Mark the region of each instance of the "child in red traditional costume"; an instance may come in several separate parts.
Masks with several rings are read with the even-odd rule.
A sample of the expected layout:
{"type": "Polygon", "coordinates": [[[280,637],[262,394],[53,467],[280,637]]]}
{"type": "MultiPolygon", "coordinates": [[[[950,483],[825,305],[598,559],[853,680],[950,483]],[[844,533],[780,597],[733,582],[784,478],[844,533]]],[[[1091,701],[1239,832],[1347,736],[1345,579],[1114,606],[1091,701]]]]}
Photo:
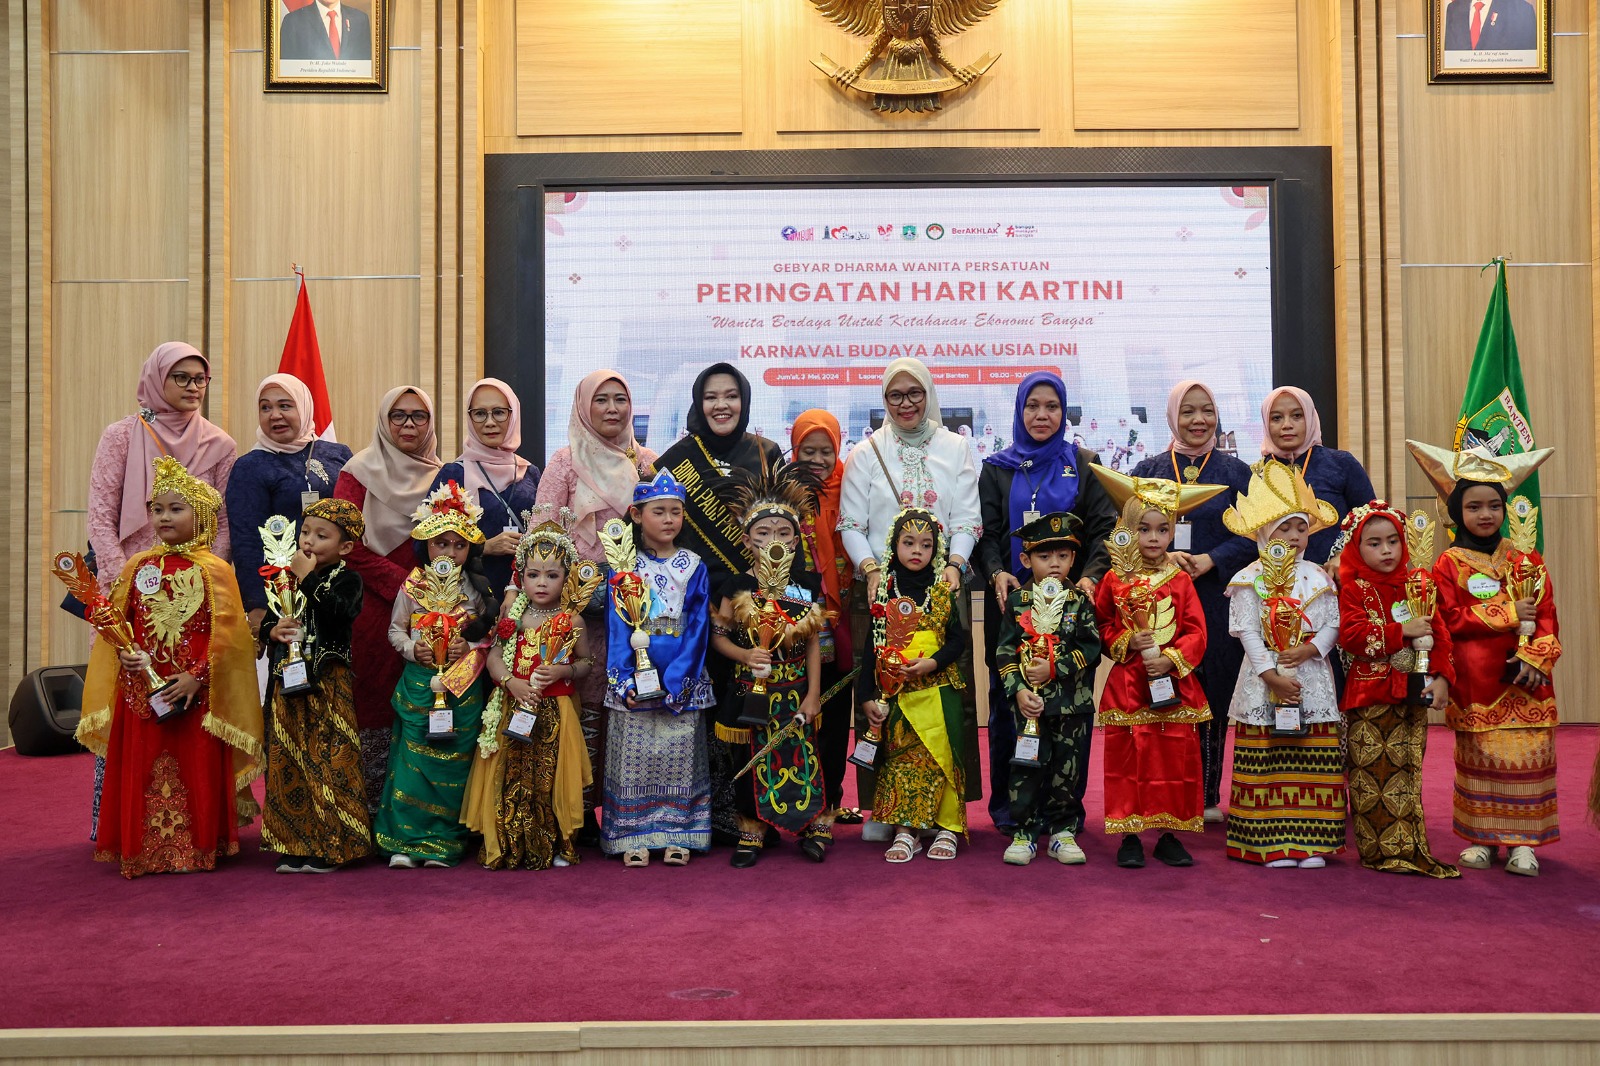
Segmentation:
{"type": "Polygon", "coordinates": [[[1361,864],[1376,870],[1444,878],[1459,877],[1459,870],[1434,858],[1429,850],[1421,798],[1421,781],[1430,707],[1446,707],[1454,675],[1450,634],[1436,610],[1436,584],[1427,569],[1412,569],[1409,539],[1417,539],[1417,562],[1425,567],[1432,554],[1432,521],[1420,511],[1408,517],[1379,499],[1353,509],[1343,520],[1339,557],[1340,645],[1349,658],[1342,705],[1348,716],[1347,747],[1348,790],[1361,864]]]}
{"type": "Polygon", "coordinates": [[[195,478],[173,457],[157,457],[149,508],[159,545],[128,560],[112,589],[112,605],[130,624],[139,651],[117,652],[108,640],[98,640],[92,651],[77,739],[107,761],[95,859],[118,863],[125,878],[158,871],[179,873],[213,869],[218,856],[238,853],[238,828],[259,812],[248,786],[261,772],[262,711],[256,685],[253,646],[232,567],[212,553],[221,498],[214,488],[195,478]],[[157,719],[145,677],[145,666],[175,682],[158,697],[181,710],[157,719]]]}
{"type": "Polygon", "coordinates": [[[1558,714],[1550,675],[1561,652],[1552,581],[1536,548],[1536,510],[1521,496],[1511,501],[1511,537],[1501,537],[1509,494],[1554,452],[1551,448],[1498,456],[1480,448],[1458,453],[1408,440],[1408,446],[1443,501],[1455,531],[1453,542],[1434,565],[1439,611],[1453,641],[1456,678],[1446,716],[1455,737],[1454,831],[1470,843],[1458,860],[1467,869],[1488,869],[1502,844],[1510,848],[1506,871],[1536,877],[1540,866],[1532,850],[1558,841],[1555,741],[1558,714]]]}
{"type": "Polygon", "coordinates": [[[579,719],[574,686],[594,668],[581,615],[602,579],[599,565],[581,560],[567,531],[575,520],[571,511],[540,504],[523,517],[526,531],[515,553],[515,576],[521,590],[496,626],[496,639],[488,659],[488,672],[496,684],[483,715],[462,811],[461,823],[484,837],[478,860],[488,869],[564,867],[579,862],[573,839],[583,824],[583,794],[594,778],[579,719]]]}
{"type": "Polygon", "coordinates": [[[1146,859],[1139,832],[1160,829],[1154,856],[1168,866],[1191,867],[1193,859],[1172,831],[1203,832],[1203,773],[1198,727],[1212,715],[1196,669],[1204,658],[1207,636],[1203,609],[1190,577],[1168,556],[1177,517],[1227,489],[1227,485],[1182,485],[1167,479],[1133,478],[1091,463],[1091,469],[1121,510],[1121,521],[1107,542],[1113,566],[1096,590],[1095,605],[1104,648],[1114,663],[1102,692],[1098,721],[1104,727],[1105,819],[1107,833],[1123,833],[1116,860],[1120,867],[1143,868],[1146,859]]]}

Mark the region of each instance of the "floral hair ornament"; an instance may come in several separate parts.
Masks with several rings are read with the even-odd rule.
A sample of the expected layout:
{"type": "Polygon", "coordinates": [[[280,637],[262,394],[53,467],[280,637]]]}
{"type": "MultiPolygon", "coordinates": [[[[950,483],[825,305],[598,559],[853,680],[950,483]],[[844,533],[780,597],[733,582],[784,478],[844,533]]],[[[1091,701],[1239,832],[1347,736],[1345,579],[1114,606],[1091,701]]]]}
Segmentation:
{"type": "Polygon", "coordinates": [[[209,547],[217,535],[217,516],[223,500],[215,488],[192,475],[180,461],[169,455],[161,455],[152,460],[154,475],[151,488],[150,501],[165,493],[175,494],[184,500],[195,513],[195,535],[182,544],[172,546],[169,550],[182,552],[197,547],[209,547]]]}
{"type": "Polygon", "coordinates": [[[687,503],[687,494],[683,485],[674,478],[670,472],[662,470],[651,481],[641,482],[635,487],[632,500],[633,506],[641,506],[655,500],[670,499],[683,503],[687,503]]]}
{"type": "Polygon", "coordinates": [[[483,510],[459,484],[452,480],[442,485],[427,497],[411,516],[416,524],[412,532],[413,540],[428,541],[446,532],[455,532],[471,544],[482,544],[485,538],[478,526],[483,510]]]}

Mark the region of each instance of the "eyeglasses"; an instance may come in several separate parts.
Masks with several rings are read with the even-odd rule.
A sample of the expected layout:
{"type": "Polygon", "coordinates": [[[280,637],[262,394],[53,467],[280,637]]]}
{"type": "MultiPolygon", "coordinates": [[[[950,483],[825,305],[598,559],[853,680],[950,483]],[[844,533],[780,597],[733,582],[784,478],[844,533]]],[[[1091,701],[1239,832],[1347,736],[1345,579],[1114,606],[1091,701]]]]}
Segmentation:
{"type": "Polygon", "coordinates": [[[885,394],[885,402],[892,407],[901,407],[907,405],[914,405],[922,403],[926,398],[926,390],[919,388],[915,388],[905,391],[892,391],[885,394]]]}
{"type": "Polygon", "coordinates": [[[187,389],[192,386],[203,390],[208,387],[211,377],[206,374],[191,374],[180,372],[173,372],[168,375],[169,379],[181,389],[187,389]]]}
{"type": "Polygon", "coordinates": [[[480,425],[490,421],[501,423],[508,421],[512,413],[510,409],[505,407],[496,407],[489,409],[469,409],[468,413],[472,422],[480,425]]]}
{"type": "Polygon", "coordinates": [[[397,428],[409,425],[424,426],[430,422],[431,415],[425,411],[405,411],[396,409],[389,412],[388,421],[390,425],[397,428]]]}

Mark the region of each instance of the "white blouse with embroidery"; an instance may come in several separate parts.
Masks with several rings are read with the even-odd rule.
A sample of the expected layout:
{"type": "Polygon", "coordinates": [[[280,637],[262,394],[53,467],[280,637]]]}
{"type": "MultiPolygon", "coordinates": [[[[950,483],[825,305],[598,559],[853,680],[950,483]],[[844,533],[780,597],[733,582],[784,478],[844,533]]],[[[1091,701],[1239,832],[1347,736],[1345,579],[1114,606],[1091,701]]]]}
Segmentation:
{"type": "Polygon", "coordinates": [[[903,443],[887,425],[851,451],[846,463],[841,491],[839,532],[853,564],[858,566],[870,556],[886,563],[886,543],[896,515],[904,508],[914,506],[928,509],[940,520],[949,539],[949,555],[969,560],[982,530],[978,490],[978,474],[965,438],[941,426],[922,448],[903,443]]]}

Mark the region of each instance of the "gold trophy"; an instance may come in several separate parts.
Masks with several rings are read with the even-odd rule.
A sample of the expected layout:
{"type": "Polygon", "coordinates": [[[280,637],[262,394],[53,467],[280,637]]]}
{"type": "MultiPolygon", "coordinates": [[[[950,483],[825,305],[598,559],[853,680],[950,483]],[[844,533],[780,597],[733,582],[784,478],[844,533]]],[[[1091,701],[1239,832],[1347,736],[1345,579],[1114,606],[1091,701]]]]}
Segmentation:
{"type": "Polygon", "coordinates": [[[463,570],[447,557],[438,557],[421,570],[421,580],[406,589],[415,599],[424,612],[418,621],[418,630],[429,643],[433,655],[435,675],[429,682],[435,698],[429,714],[428,740],[450,739],[454,732],[453,712],[446,700],[443,680],[450,644],[461,624],[457,612],[465,597],[462,586],[463,570]]]}
{"type": "MultiPolygon", "coordinates": [[[[129,652],[140,655],[144,661],[141,671],[151,697],[155,697],[173,685],[177,679],[162,678],[154,669],[149,654],[137,644],[131,624],[101,592],[82,555],[76,552],[64,551],[55,555],[52,573],[67,586],[69,593],[85,607],[87,620],[110,645],[119,652],[129,652]]],[[[152,710],[161,718],[178,710],[166,701],[151,699],[152,710]]]]}
{"type": "MultiPolygon", "coordinates": [[[[884,648],[878,659],[876,674],[881,699],[886,700],[898,694],[904,684],[903,668],[906,664],[904,652],[920,624],[923,611],[914,601],[906,597],[896,597],[883,606],[885,625],[884,648]]],[[[874,767],[882,737],[877,728],[870,727],[859,737],[848,761],[862,769],[870,770],[874,767]]],[[[877,612],[879,608],[875,603],[872,611],[877,612]]]]}
{"type": "MultiPolygon", "coordinates": [[[[1435,523],[1425,511],[1417,510],[1408,515],[1406,537],[1408,554],[1413,565],[1405,580],[1405,605],[1410,618],[1433,619],[1437,603],[1437,587],[1427,569],[1433,558],[1435,523]]],[[[1431,672],[1430,654],[1435,642],[1431,634],[1415,638],[1411,641],[1415,654],[1413,673],[1426,676],[1431,672]]]]}
{"type": "MultiPolygon", "coordinates": [[[[1293,595],[1297,557],[1293,548],[1285,541],[1274,539],[1260,550],[1261,574],[1258,590],[1263,601],[1261,620],[1264,641],[1280,658],[1304,642],[1304,615],[1301,604],[1293,595]]],[[[1298,735],[1305,732],[1300,704],[1284,704],[1272,696],[1276,719],[1271,732],[1280,735],[1298,735]]],[[[1298,668],[1279,662],[1276,668],[1281,677],[1294,679],[1298,668]]]]}
{"type": "MultiPolygon", "coordinates": [[[[1545,568],[1532,557],[1537,545],[1537,525],[1539,509],[1523,496],[1517,496],[1511,501],[1508,516],[1508,535],[1513,547],[1508,559],[1508,590],[1514,600],[1531,600],[1537,603],[1545,589],[1546,577],[1545,568]]],[[[1531,621],[1519,621],[1519,650],[1529,644],[1538,623],[1531,621]]]]}
{"type": "MultiPolygon", "coordinates": [[[[754,647],[770,653],[783,643],[794,622],[778,601],[789,584],[790,569],[795,555],[795,547],[774,541],[757,554],[754,572],[758,587],[759,605],[756,623],[746,631],[754,647]]],[[[747,700],[738,720],[740,725],[753,728],[765,727],[769,720],[765,700],[747,700]]],[[[751,696],[764,697],[768,690],[767,682],[773,672],[770,666],[752,671],[751,696]]]]}
{"type": "MultiPolygon", "coordinates": [[[[574,620],[587,606],[603,577],[599,565],[587,560],[582,560],[572,567],[563,586],[561,612],[541,626],[534,644],[532,657],[538,665],[560,665],[568,662],[576,640],[574,620]]],[[[506,736],[526,742],[530,741],[537,718],[533,708],[525,704],[517,704],[502,733],[506,736]]],[[[538,667],[530,662],[528,669],[529,674],[538,667]]]]}
{"type": "MultiPolygon", "coordinates": [[[[1161,646],[1174,635],[1176,630],[1175,609],[1169,598],[1155,596],[1147,581],[1142,577],[1143,559],[1138,547],[1136,533],[1120,524],[1106,542],[1113,569],[1127,587],[1126,595],[1118,601],[1118,611],[1124,626],[1131,631],[1152,633],[1156,643],[1140,652],[1142,661],[1147,664],[1161,658],[1161,646]]],[[[1150,676],[1146,674],[1152,710],[1164,709],[1179,703],[1175,682],[1171,675],[1150,676]]]]}
{"type": "Polygon", "coordinates": [[[613,575],[611,579],[615,611],[620,619],[633,630],[628,641],[635,654],[634,686],[636,703],[642,704],[662,700],[668,695],[661,686],[659,670],[655,668],[648,654],[649,636],[643,629],[650,618],[652,600],[650,588],[636,571],[637,557],[631,525],[618,517],[606,522],[599,534],[613,575]]]}
{"type": "MultiPolygon", "coordinates": [[[[1055,577],[1048,577],[1035,584],[1027,617],[1032,631],[1032,636],[1022,641],[1019,650],[1025,663],[1030,665],[1041,658],[1046,660],[1053,659],[1057,634],[1067,600],[1065,587],[1055,577]]],[[[1023,728],[1017,738],[1011,764],[1020,768],[1030,769],[1039,767],[1040,731],[1038,718],[1025,718],[1023,728]]]]}
{"type": "MultiPolygon", "coordinates": [[[[259,528],[265,565],[260,569],[265,582],[268,604],[279,619],[298,620],[305,610],[305,596],[298,588],[298,580],[291,568],[298,546],[295,526],[286,516],[273,515],[259,528]]],[[[295,696],[308,691],[313,687],[309,679],[308,665],[301,652],[301,641],[297,638],[289,643],[287,655],[282,665],[280,676],[283,696],[295,696]]]]}

